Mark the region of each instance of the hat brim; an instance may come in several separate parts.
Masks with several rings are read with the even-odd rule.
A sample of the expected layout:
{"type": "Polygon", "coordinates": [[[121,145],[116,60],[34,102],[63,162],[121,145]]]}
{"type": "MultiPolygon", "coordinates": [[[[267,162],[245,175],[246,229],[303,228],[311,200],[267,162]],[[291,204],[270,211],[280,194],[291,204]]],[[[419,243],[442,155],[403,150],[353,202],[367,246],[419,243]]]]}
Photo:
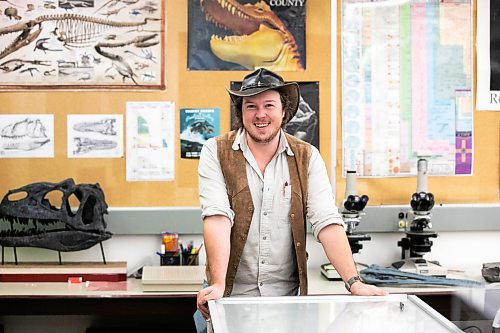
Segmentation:
{"type": "Polygon", "coordinates": [[[259,87],[243,90],[245,91],[233,90],[226,88],[230,96],[233,103],[237,104],[240,98],[254,96],[266,91],[273,90],[277,91],[287,99],[291,102],[285,111],[286,115],[284,122],[287,123],[294,117],[298,109],[299,104],[300,100],[300,93],[298,84],[295,82],[291,82],[277,87],[259,87]]]}

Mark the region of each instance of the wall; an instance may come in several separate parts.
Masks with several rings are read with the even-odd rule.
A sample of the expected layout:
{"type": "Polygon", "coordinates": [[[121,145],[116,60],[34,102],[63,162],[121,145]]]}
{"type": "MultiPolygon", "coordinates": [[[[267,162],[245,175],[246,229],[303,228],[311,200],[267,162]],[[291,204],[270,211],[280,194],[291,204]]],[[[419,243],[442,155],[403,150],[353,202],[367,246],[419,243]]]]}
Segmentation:
{"type": "MultiPolygon", "coordinates": [[[[481,276],[482,263],[500,261],[500,232],[472,232],[440,232],[437,238],[433,239],[434,244],[430,252],[424,256],[430,260],[436,260],[449,269],[461,270],[472,276],[481,276]]],[[[113,238],[103,243],[107,261],[128,261],[128,273],[131,274],[144,265],[155,265],[159,263],[159,259],[155,252],[159,250],[160,236],[152,235],[133,236],[129,235],[115,235],[113,238]]],[[[375,264],[386,266],[400,259],[401,253],[397,243],[404,235],[403,233],[393,232],[389,233],[367,233],[372,237],[371,241],[362,242],[364,248],[354,257],[357,261],[367,264],[375,264]]],[[[18,257],[20,261],[28,259],[37,261],[57,260],[57,253],[53,251],[38,249],[23,248],[18,250],[18,257]]],[[[309,257],[309,268],[317,268],[327,260],[320,243],[316,242],[313,236],[309,235],[307,246],[309,257]]],[[[98,261],[101,257],[100,250],[98,246],[76,253],[62,253],[62,261],[98,261]]],[[[187,234],[180,237],[185,243],[193,240],[195,245],[202,243],[202,235],[187,234]]],[[[13,260],[13,254],[8,248],[5,252],[5,259],[9,261],[13,260]]],[[[202,248],[200,256],[200,265],[205,264],[205,252],[202,248]]]]}
{"type": "MultiPolygon", "coordinates": [[[[0,179],[0,196],[10,190],[29,183],[42,181],[57,182],[70,177],[74,178],[76,183],[99,183],[105,192],[107,204],[112,207],[157,207],[198,206],[197,169],[198,159],[181,159],[179,145],[179,108],[220,108],[221,133],[230,130],[229,96],[226,91],[232,81],[240,81],[249,71],[204,71],[187,69],[188,24],[188,0],[163,1],[166,7],[166,90],[142,92],[134,91],[57,91],[1,92],[0,97],[1,113],[24,114],[54,114],[55,140],[55,158],[20,158],[0,159],[0,169],[10,176],[0,179]],[[66,115],[71,114],[124,114],[127,101],[175,101],[175,180],[168,182],[126,182],[125,158],[86,158],[70,159],[66,157],[67,141],[66,115]]],[[[315,81],[319,82],[321,152],[329,167],[330,153],[331,114],[330,103],[330,3],[326,1],[318,1],[310,0],[306,8],[306,27],[307,31],[306,70],[302,72],[280,72],[286,81],[315,81]]],[[[200,13],[200,20],[205,16],[200,13]]]]}

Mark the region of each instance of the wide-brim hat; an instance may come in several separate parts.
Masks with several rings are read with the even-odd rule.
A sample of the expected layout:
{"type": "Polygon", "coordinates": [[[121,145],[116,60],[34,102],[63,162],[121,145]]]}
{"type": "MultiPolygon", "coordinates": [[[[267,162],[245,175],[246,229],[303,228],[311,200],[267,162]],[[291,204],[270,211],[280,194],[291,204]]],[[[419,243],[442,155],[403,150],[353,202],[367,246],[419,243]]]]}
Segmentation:
{"type": "Polygon", "coordinates": [[[300,98],[300,93],[298,84],[295,82],[286,83],[281,76],[265,68],[260,68],[246,76],[243,80],[240,90],[235,90],[227,89],[234,104],[237,105],[240,103],[242,97],[248,97],[256,95],[269,90],[276,90],[290,102],[285,108],[285,115],[284,122],[286,123],[294,117],[298,109],[300,98]]]}

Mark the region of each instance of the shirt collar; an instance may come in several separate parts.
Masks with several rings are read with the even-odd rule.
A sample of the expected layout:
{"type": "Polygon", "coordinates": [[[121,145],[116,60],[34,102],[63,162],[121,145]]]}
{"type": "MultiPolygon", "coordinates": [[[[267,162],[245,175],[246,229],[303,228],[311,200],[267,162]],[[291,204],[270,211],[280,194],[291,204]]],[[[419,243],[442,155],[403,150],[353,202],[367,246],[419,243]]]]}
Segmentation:
{"type": "MultiPolygon", "coordinates": [[[[234,150],[239,150],[241,149],[244,153],[248,148],[246,140],[246,132],[244,128],[240,128],[237,133],[236,137],[233,143],[232,148],[234,150]]],[[[278,154],[283,152],[286,151],[287,155],[291,156],[295,156],[289,145],[285,135],[285,133],[281,128],[280,133],[280,141],[279,146],[277,152],[278,154]]]]}

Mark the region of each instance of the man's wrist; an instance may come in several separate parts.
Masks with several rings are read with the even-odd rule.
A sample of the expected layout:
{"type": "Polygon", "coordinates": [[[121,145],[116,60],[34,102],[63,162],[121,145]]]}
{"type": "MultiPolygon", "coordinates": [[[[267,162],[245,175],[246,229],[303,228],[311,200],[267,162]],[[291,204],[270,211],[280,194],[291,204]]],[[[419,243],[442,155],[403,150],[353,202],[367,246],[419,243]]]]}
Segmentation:
{"type": "Polygon", "coordinates": [[[360,276],[359,275],[355,275],[348,279],[345,283],[345,287],[347,290],[347,291],[351,292],[351,286],[357,282],[362,282],[362,280],[360,276]]]}

